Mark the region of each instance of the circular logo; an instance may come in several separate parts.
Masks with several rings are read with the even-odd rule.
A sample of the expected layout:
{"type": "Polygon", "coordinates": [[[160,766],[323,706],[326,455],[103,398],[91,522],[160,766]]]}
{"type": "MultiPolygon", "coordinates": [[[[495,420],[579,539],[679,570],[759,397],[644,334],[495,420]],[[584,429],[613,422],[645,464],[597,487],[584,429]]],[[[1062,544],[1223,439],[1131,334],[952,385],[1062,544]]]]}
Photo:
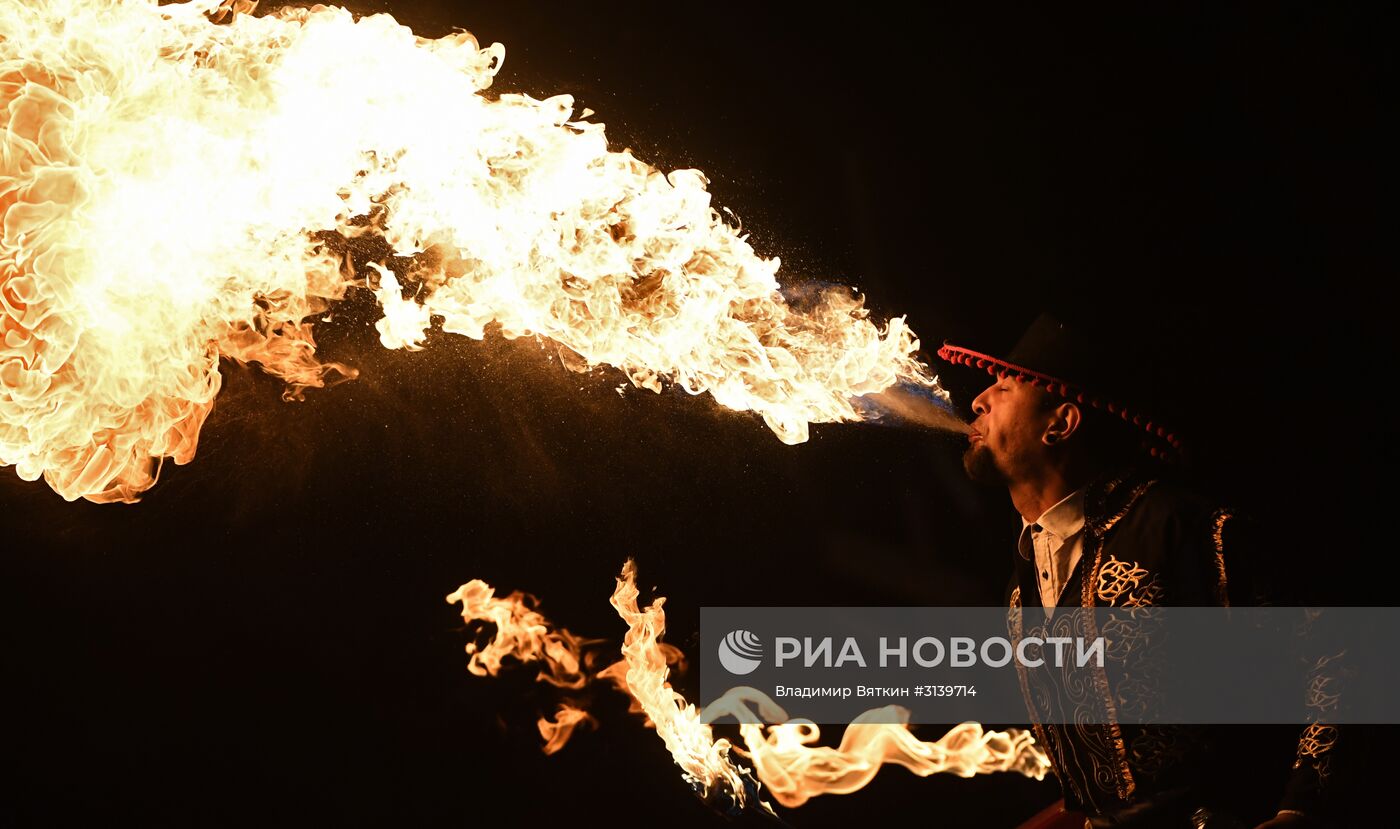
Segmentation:
{"type": "Polygon", "coordinates": [[[758,636],[746,630],[735,630],[726,635],[719,645],[718,654],[721,663],[731,674],[742,675],[750,673],[758,667],[762,658],[762,644],[758,636]]]}

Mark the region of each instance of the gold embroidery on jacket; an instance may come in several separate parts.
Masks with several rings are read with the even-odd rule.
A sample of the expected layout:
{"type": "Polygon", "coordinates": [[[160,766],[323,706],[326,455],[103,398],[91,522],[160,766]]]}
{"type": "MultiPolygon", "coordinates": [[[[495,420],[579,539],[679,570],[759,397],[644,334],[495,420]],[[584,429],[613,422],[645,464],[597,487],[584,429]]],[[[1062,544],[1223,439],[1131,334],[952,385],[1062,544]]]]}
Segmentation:
{"type": "MultiPolygon", "coordinates": [[[[1082,594],[1081,607],[1088,609],[1096,606],[1096,587],[1102,579],[1104,535],[1136,505],[1138,501],[1156,482],[1150,479],[1137,485],[1126,495],[1117,511],[1106,518],[1086,525],[1088,541],[1092,541],[1094,549],[1092,567],[1082,575],[1082,594]]],[[[1126,802],[1138,788],[1128,759],[1128,752],[1120,725],[1120,719],[1114,695],[1109,686],[1106,670],[1100,665],[1094,671],[1094,680],[1097,691],[1107,711],[1109,736],[1118,760],[1118,773],[1116,783],[1118,797],[1126,802]]],[[[1119,478],[1108,483],[1102,490],[1102,500],[1095,504],[1106,509],[1107,496],[1117,490],[1125,479],[1119,478]]],[[[1098,633],[1092,614],[1086,614],[1089,639],[1097,637],[1098,633]]],[[[1160,596],[1155,592],[1142,597],[1145,599],[1160,596]]]]}
{"type": "MultiPolygon", "coordinates": [[[[1052,769],[1056,776],[1081,803],[1094,804],[1093,798],[1080,788],[1074,775],[1066,773],[1068,761],[1063,748],[1052,729],[1045,728],[1041,721],[1043,711],[1048,709],[1048,701],[1042,689],[1037,686],[1033,695],[1028,679],[1026,667],[1017,663],[1018,675],[1024,698],[1031,715],[1033,733],[1053,758],[1052,769]]],[[[1018,585],[1013,590],[1009,601],[1008,622],[1013,641],[1020,642],[1024,636],[1021,596],[1021,590],[1018,585]]]]}
{"type": "Polygon", "coordinates": [[[1320,757],[1334,746],[1339,735],[1336,726],[1314,723],[1306,727],[1301,736],[1298,747],[1298,758],[1303,759],[1315,759],[1320,757]]]}
{"type": "Polygon", "coordinates": [[[1104,563],[1098,573],[1096,594],[1098,598],[1111,606],[1136,607],[1144,607],[1158,603],[1162,597],[1162,591],[1155,574],[1143,584],[1150,572],[1133,562],[1120,561],[1115,557],[1104,563]]]}
{"type": "Polygon", "coordinates": [[[1320,714],[1333,713],[1336,709],[1341,696],[1333,688],[1338,685],[1337,678],[1323,670],[1329,663],[1346,655],[1344,650],[1336,654],[1320,656],[1309,671],[1309,682],[1306,695],[1306,706],[1320,714]]]}
{"type": "MultiPolygon", "coordinates": [[[[1086,682],[1079,677],[1064,676],[1059,682],[1032,672],[1018,663],[1017,668],[1032,716],[1034,731],[1056,760],[1055,773],[1090,812],[1111,808],[1104,797],[1115,799],[1119,805],[1131,802],[1138,788],[1135,772],[1138,746],[1131,756],[1120,724],[1122,701],[1111,687],[1105,665],[1092,665],[1086,682]],[[1066,706],[1073,718],[1062,725],[1044,725],[1039,721],[1056,706],[1066,706]],[[1061,740],[1073,733],[1074,739],[1061,740]]],[[[1104,535],[1126,516],[1155,482],[1148,481],[1127,486],[1128,478],[1119,478],[1088,494],[1085,548],[1080,569],[1080,607],[1089,610],[1102,603],[1114,603],[1099,599],[1098,589],[1104,565],[1104,535]]],[[[1076,635],[1091,641],[1100,635],[1093,614],[1060,614],[1043,626],[1060,635],[1076,635]],[[1083,629],[1066,632],[1057,628],[1072,626],[1083,629]]],[[[1147,607],[1162,600],[1162,589],[1155,579],[1138,578],[1114,599],[1131,608],[1147,607]]],[[[1041,632],[1041,626],[1025,627],[1021,590],[1016,586],[1011,595],[1011,626],[1014,641],[1041,632]]],[[[1144,688],[1128,693],[1135,710],[1149,696],[1144,688]]],[[[1147,575],[1146,571],[1113,558],[1109,578],[1123,565],[1147,575]]],[[[1140,750],[1149,754],[1149,764],[1162,753],[1146,742],[1140,750]]]]}
{"type": "Polygon", "coordinates": [[[1180,727],[1155,725],[1148,725],[1143,727],[1133,742],[1131,751],[1135,766],[1145,775],[1150,777],[1158,775],[1168,763],[1177,759],[1186,752],[1180,727]]]}
{"type": "Polygon", "coordinates": [[[1219,605],[1227,607],[1231,604],[1229,602],[1224,553],[1223,531],[1226,523],[1233,515],[1226,510],[1222,509],[1215,512],[1212,518],[1212,536],[1217,575],[1216,598],[1219,605]]]}
{"type": "MultiPolygon", "coordinates": [[[[1093,534],[1101,537],[1106,533],[1134,507],[1143,494],[1157,482],[1153,481],[1147,481],[1135,487],[1128,495],[1120,509],[1111,516],[1105,517],[1088,527],[1093,534]]],[[[1115,481],[1104,490],[1101,497],[1104,497],[1115,488],[1120,481],[1115,481]]]]}
{"type": "Polygon", "coordinates": [[[1300,738],[1297,751],[1297,758],[1292,766],[1295,770],[1306,763],[1312,766],[1316,773],[1319,785],[1325,784],[1330,774],[1332,756],[1331,751],[1338,738],[1337,727],[1318,723],[1313,723],[1306,727],[1300,738]]]}
{"type": "MultiPolygon", "coordinates": [[[[1107,711],[1109,736],[1118,762],[1118,771],[1115,788],[1120,800],[1126,802],[1136,790],[1136,783],[1129,764],[1127,748],[1123,738],[1113,694],[1109,686],[1105,668],[1101,664],[1093,670],[1094,682],[1098,693],[1107,711]]],[[[1092,587],[1098,577],[1103,566],[1103,537],[1096,531],[1092,538],[1094,546],[1093,567],[1083,576],[1082,607],[1091,610],[1096,604],[1092,587]]],[[[1091,641],[1099,636],[1092,612],[1084,613],[1087,629],[1086,640],[1091,641]]],[[[1147,485],[1138,488],[1121,514],[1125,514],[1147,485]]],[[[1117,521],[1116,517],[1107,526],[1117,521]]]]}

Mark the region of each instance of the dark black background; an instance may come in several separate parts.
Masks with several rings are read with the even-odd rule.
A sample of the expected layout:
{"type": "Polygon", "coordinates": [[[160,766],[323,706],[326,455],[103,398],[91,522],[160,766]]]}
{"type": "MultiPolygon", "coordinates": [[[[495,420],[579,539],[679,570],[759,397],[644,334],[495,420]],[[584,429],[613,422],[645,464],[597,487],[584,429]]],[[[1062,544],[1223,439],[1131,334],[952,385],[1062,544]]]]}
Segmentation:
{"type": "MultiPolygon", "coordinates": [[[[493,681],[467,674],[460,621],[442,597],[471,577],[541,595],[546,614],[580,633],[619,640],[624,627],[606,603],[622,560],[637,557],[643,585],[668,598],[669,639],[694,653],[700,605],[994,604],[1002,597],[1014,519],[1004,493],[975,489],[962,478],[957,439],[878,426],[816,425],[810,443],[785,447],[756,419],[677,392],[614,394],[615,374],[570,375],[534,340],[476,342],[438,335],[424,353],[386,352],[377,345],[364,298],[319,333],[326,355],[361,367],[360,380],[285,405],[277,382],[232,364],[194,464],[172,468],[138,506],[67,505],[44,486],[0,475],[4,531],[6,754],[13,760],[0,815],[24,823],[58,823],[92,816],[154,824],[474,822],[509,814],[519,826],[573,818],[701,826],[722,823],[690,796],[660,742],[611,694],[597,697],[601,725],[552,758],[540,755],[532,718],[553,700],[522,671],[493,681]]],[[[1319,4],[1184,4],[1093,12],[977,4],[918,9],[869,2],[826,11],[773,4],[462,3],[395,0],[365,4],[434,37],[459,26],[508,47],[496,91],[569,92],[607,124],[612,141],[661,166],[705,169],[717,201],[740,215],[760,252],[784,257],[786,277],[860,285],[879,316],[907,314],[927,346],[946,339],[1003,350],[1046,303],[1067,301],[1111,319],[1135,318],[1174,369],[1160,387],[1193,442],[1199,486],[1253,513],[1277,538],[1272,558],[1328,602],[1389,605],[1393,551],[1385,527],[1391,301],[1378,258],[1381,26],[1357,14],[1319,4]]],[[[920,780],[895,767],[856,795],[821,798],[786,816],[797,827],[916,816],[951,826],[1012,826],[1057,796],[1055,785],[1007,777],[920,780]]],[[[944,373],[964,410],[979,380],[944,373]]]]}

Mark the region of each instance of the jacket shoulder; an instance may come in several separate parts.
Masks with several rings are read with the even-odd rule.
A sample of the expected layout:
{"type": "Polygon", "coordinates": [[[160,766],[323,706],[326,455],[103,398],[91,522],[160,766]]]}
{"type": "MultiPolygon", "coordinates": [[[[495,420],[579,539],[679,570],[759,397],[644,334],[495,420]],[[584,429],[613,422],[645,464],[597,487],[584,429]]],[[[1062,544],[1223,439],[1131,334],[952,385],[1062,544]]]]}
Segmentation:
{"type": "Polygon", "coordinates": [[[1211,605],[1228,603],[1227,582],[1224,571],[1224,560],[1216,543],[1215,522],[1223,513],[1221,508],[1195,490],[1173,481],[1152,481],[1145,484],[1130,506],[1105,535],[1103,560],[1127,562],[1145,572],[1144,578],[1152,578],[1162,588],[1160,593],[1154,592],[1158,602],[1181,605],[1211,605]]]}
{"type": "Polygon", "coordinates": [[[1218,505],[1194,489],[1179,482],[1168,480],[1155,480],[1140,497],[1138,506],[1146,515],[1163,516],[1174,516],[1183,520],[1202,519],[1218,509],[1218,505]]]}
{"type": "Polygon", "coordinates": [[[1212,518],[1218,508],[1194,490],[1175,482],[1159,480],[1150,480],[1139,484],[1129,504],[1118,519],[1109,528],[1107,533],[1113,537],[1135,537],[1135,543],[1157,542],[1153,546],[1183,541],[1188,536],[1201,534],[1207,536],[1212,518]]]}

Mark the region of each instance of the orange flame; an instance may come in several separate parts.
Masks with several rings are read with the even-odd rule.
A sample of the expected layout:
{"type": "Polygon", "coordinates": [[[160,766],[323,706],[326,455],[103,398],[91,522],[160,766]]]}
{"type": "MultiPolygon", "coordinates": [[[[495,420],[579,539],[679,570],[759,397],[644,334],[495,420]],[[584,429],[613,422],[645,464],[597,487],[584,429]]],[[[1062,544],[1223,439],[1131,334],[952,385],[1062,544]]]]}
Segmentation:
{"type": "Polygon", "coordinates": [[[664,597],[659,597],[644,609],[639,609],[635,562],[629,559],[624,565],[610,603],[628,625],[622,647],[627,691],[645,713],[688,782],[706,799],[720,792],[731,797],[736,807],[744,806],[747,799],[745,776],[749,770],[737,766],[730,758],[732,744],[725,738],[714,738],[711,728],[701,720],[700,711],[672,688],[668,682],[669,668],[659,642],[665,628],[664,597]]]}
{"type": "Polygon", "coordinates": [[[541,750],[548,756],[563,748],[576,728],[583,726],[597,728],[597,720],[586,712],[567,703],[560,703],[553,718],[541,718],[538,722],[538,728],[545,743],[541,750]]]}
{"type": "Polygon", "coordinates": [[[785,711],[759,690],[748,687],[734,688],[705,708],[706,723],[730,714],[738,720],[748,755],[752,757],[759,777],[779,803],[792,809],[821,794],[845,794],[859,790],[869,783],[884,764],[895,763],[922,777],[945,772],[964,777],[1008,770],[1041,780],[1049,770],[1048,756],[1036,746],[1031,732],[1023,730],[987,731],[977,722],[960,723],[936,742],[923,742],[914,737],[907,726],[909,710],[893,705],[863,712],[847,726],[838,749],[813,744],[820,738],[820,728],[807,720],[789,720],[785,711]],[[754,724],[754,710],[764,721],[778,724],[765,727],[754,724]]]}
{"type": "MultiPolygon", "coordinates": [[[[632,711],[647,715],[647,726],[655,728],[685,777],[702,796],[725,795],[735,807],[744,807],[754,795],[744,782],[751,771],[735,762],[733,755],[751,758],[757,777],[779,803],[793,809],[822,794],[847,794],[865,787],[885,764],[897,764],[920,776],[949,773],[964,777],[995,772],[1014,772],[1040,780],[1050,771],[1049,759],[1028,730],[988,731],[976,722],[961,723],[935,742],[919,741],[908,729],[908,710],[895,705],[864,712],[847,726],[838,748],[816,745],[821,730],[808,720],[793,720],[768,696],[752,687],[735,687],[700,712],[669,685],[670,667],[679,660],[679,650],[660,641],[665,628],[664,597],[639,609],[635,562],[626,561],[610,602],[629,627],[622,646],[622,659],[592,677],[608,679],[632,698],[632,711]],[[743,748],[714,736],[711,723],[730,715],[738,721],[743,748]],[[757,720],[777,724],[759,726],[757,720]]],[[[466,620],[491,620],[498,626],[492,654],[510,654],[522,662],[544,661],[548,667],[541,678],[557,670],[559,664],[578,665],[579,649],[551,647],[551,642],[574,643],[584,641],[556,629],[522,602],[526,594],[514,593],[506,600],[491,599],[492,588],[474,580],[448,597],[449,602],[463,601],[466,620]],[[468,607],[496,609],[469,613],[468,607]]],[[[596,726],[595,719],[568,703],[560,705],[554,718],[541,718],[538,725],[548,754],[561,750],[579,723],[596,726]]],[[[501,664],[498,660],[473,673],[494,675],[501,664]]],[[[760,799],[755,805],[772,810],[760,799]]],[[[470,644],[467,652],[479,655],[470,644]]]]}
{"type": "Polygon", "coordinates": [[[483,646],[473,642],[467,644],[466,651],[471,657],[467,669],[477,676],[496,676],[502,668],[503,660],[511,658],[522,664],[544,662],[539,679],[555,686],[568,689],[581,689],[588,681],[584,648],[600,640],[581,639],[565,629],[557,629],[534,608],[536,601],[533,596],[517,591],[504,598],[496,598],[494,589],[480,579],[462,585],[446,597],[448,603],[461,603],[463,621],[491,623],[496,628],[492,639],[483,646]]]}
{"type": "Polygon", "coordinates": [[[779,293],[778,259],[762,257],[712,208],[704,174],[692,169],[663,174],[625,151],[609,150],[602,125],[574,115],[571,97],[484,96],[505,57],[500,43],[483,47],[467,33],[426,41],[384,14],[357,19],[344,9],[322,6],[252,16],[250,1],[199,0],[163,6],[152,0],[30,0],[0,5],[0,461],[29,481],[41,477],[64,498],[131,502],[154,483],[164,458],[189,463],[220,386],[220,359],[254,362],[288,383],[287,397],[355,375],[355,370],[318,360],[311,320],[352,288],[370,289],[381,303],[380,340],[390,348],[419,348],[430,325],[478,339],[494,324],[505,337],[540,336],[556,342],[570,369],[616,366],[635,387],[659,391],[668,382],[737,411],[755,411],[785,443],[805,441],[810,423],[860,419],[852,400],[904,381],[942,391],[915,355],[919,343],[900,316],[877,328],[858,298],[833,290],[799,311],[779,293]],[[336,234],[348,239],[374,233],[410,265],[393,271],[377,264],[362,278],[325,241],[336,234]]]}

